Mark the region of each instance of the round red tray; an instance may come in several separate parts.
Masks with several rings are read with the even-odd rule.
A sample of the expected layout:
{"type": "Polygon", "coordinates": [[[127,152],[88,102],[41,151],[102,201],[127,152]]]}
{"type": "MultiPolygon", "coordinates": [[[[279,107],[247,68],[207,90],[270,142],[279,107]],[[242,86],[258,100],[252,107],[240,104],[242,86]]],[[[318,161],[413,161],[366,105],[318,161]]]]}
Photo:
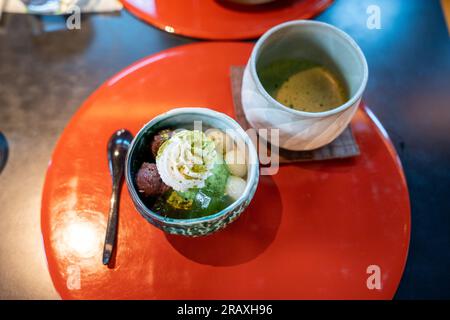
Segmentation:
{"type": "Polygon", "coordinates": [[[238,220],[223,231],[203,238],[189,238],[167,235],[144,220],[134,208],[126,187],[122,190],[117,248],[113,268],[102,266],[102,249],[106,226],[111,184],[107,161],[106,145],[111,133],[120,128],[127,128],[135,134],[151,118],[172,108],[190,106],[208,107],[234,116],[229,75],[230,65],[245,65],[253,44],[241,43],[201,43],[167,50],[139,61],[110,79],[89,98],[69,123],[57,144],[48,169],[42,199],[42,229],[49,270],[56,288],[63,299],[204,299],[271,299],[332,298],[383,299],[392,298],[400,281],[407,255],[410,231],[410,211],[407,187],[399,160],[384,130],[370,111],[363,107],[357,113],[351,124],[362,155],[353,159],[284,165],[276,176],[262,176],[254,200],[238,220]],[[375,264],[381,269],[381,289],[369,290],[367,286],[367,267],[375,264]]]}
{"type": "Polygon", "coordinates": [[[330,5],[334,0],[286,0],[271,4],[252,6],[239,6],[226,4],[225,0],[120,0],[125,8],[141,19],[167,32],[198,38],[223,40],[228,39],[240,39],[257,38],[270,28],[285,21],[310,18],[318,14],[330,5]]]}

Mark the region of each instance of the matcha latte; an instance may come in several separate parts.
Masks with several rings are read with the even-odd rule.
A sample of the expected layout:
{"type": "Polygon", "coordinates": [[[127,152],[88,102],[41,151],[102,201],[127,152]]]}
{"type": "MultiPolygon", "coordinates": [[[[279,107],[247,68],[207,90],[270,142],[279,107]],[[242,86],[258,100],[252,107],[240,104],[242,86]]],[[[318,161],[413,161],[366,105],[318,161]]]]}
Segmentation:
{"type": "Polygon", "coordinates": [[[263,86],[270,95],[276,100],[287,107],[301,111],[312,112],[324,112],[338,107],[344,104],[349,98],[348,90],[338,74],[333,72],[324,66],[320,64],[307,60],[284,59],[275,61],[258,69],[258,75],[263,86]]]}

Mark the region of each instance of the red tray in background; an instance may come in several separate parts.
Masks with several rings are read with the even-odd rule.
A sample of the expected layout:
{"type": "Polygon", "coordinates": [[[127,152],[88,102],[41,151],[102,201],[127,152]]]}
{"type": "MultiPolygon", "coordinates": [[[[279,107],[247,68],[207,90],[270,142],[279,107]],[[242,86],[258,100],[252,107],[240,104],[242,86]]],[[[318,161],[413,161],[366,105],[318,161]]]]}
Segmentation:
{"type": "Polygon", "coordinates": [[[286,21],[298,19],[308,19],[324,11],[334,0],[286,0],[264,5],[248,6],[227,4],[225,0],[121,0],[126,9],[141,19],[165,31],[190,37],[217,40],[245,39],[256,38],[272,27],[286,21]]]}
{"type": "Polygon", "coordinates": [[[111,184],[107,163],[106,144],[112,132],[119,128],[128,128],[134,134],[153,117],[172,108],[190,106],[208,107],[234,116],[229,75],[230,65],[244,65],[250,55],[252,43],[197,43],[174,48],[146,58],[123,70],[100,87],[82,106],[67,126],[56,147],[49,166],[43,191],[41,224],[49,270],[56,289],[64,299],[361,299],[389,299],[394,296],[405,265],[410,237],[410,209],[407,187],[399,159],[381,125],[366,107],[359,109],[352,122],[352,128],[361,150],[361,155],[353,159],[284,165],[276,176],[262,176],[255,197],[249,207],[235,223],[213,235],[201,238],[189,238],[167,235],[144,220],[134,208],[126,187],[122,190],[117,248],[114,268],[102,266],[102,251],[107,219],[111,184]],[[367,286],[367,269],[371,264],[381,267],[381,290],[369,290],[367,286]]]}

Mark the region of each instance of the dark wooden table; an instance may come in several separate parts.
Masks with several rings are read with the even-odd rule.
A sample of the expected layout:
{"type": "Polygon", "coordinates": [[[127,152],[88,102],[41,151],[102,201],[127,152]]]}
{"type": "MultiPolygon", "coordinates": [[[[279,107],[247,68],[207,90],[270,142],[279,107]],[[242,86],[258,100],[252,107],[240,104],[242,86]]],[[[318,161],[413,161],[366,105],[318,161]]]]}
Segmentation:
{"type": "MultiPolygon", "coordinates": [[[[81,30],[35,33],[30,18],[23,15],[4,14],[0,29],[0,130],[7,138],[10,148],[9,161],[0,176],[0,299],[27,298],[43,299],[58,298],[48,274],[40,233],[40,198],[47,164],[56,141],[70,118],[84,100],[104,81],[134,61],[163,49],[196,41],[156,30],[123,11],[113,15],[83,15],[81,30]]],[[[397,293],[397,298],[450,298],[450,200],[450,41],[439,1],[419,0],[412,1],[374,0],[361,1],[337,0],[333,6],[316,19],[341,27],[355,38],[367,55],[371,76],[364,99],[379,118],[396,146],[407,176],[412,207],[412,233],[409,256],[405,272],[397,293]],[[381,7],[382,30],[369,30],[366,26],[366,7],[372,3],[381,7]]]]}

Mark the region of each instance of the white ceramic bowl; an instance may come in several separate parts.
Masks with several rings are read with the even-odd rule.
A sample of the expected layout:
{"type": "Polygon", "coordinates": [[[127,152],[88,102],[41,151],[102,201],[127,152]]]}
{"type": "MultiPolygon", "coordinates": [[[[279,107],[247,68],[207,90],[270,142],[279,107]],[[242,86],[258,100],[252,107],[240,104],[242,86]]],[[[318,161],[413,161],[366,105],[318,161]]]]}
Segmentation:
{"type": "Polygon", "coordinates": [[[359,105],[368,80],[368,66],[363,52],[352,38],[340,29],[325,23],[307,20],[298,20],[284,23],[269,30],[257,41],[244,72],[242,91],[242,103],[245,115],[250,124],[256,129],[279,129],[279,141],[269,141],[282,148],[299,151],[316,149],[330,143],[347,127],[359,105]],[[271,62],[278,59],[307,59],[321,64],[341,75],[350,92],[350,99],[344,104],[334,109],[324,112],[315,113],[300,111],[284,106],[273,98],[269,94],[263,87],[257,75],[257,67],[271,62]]]}

